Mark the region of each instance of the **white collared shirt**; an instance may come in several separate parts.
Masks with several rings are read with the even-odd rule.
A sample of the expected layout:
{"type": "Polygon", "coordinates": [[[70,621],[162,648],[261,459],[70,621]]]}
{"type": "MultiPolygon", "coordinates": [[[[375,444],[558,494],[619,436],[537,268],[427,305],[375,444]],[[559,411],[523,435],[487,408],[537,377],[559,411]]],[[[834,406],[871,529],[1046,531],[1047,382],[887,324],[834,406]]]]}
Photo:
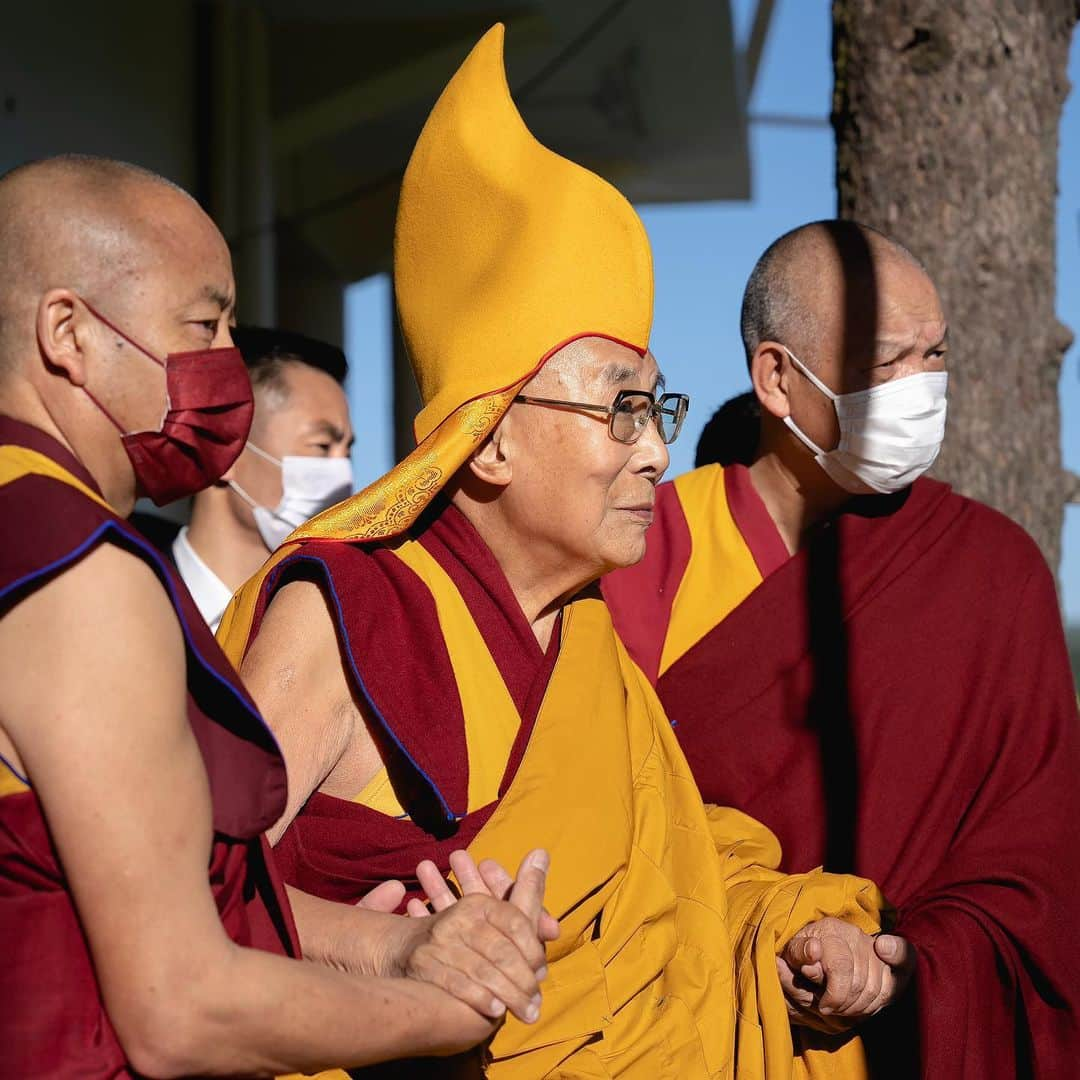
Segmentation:
{"type": "Polygon", "coordinates": [[[188,539],[188,526],[183,526],[172,544],[172,554],[177,570],[191,594],[201,615],[215,634],[227,605],[232,597],[232,592],[198,555],[188,539]]]}

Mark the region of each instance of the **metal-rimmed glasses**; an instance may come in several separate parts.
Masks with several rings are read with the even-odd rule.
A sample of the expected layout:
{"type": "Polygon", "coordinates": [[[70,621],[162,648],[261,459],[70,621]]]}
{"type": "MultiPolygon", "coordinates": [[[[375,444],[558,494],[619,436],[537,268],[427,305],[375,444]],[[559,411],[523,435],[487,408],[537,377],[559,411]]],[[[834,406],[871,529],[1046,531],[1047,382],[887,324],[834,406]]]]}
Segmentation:
{"type": "Polygon", "coordinates": [[[517,394],[513,400],[519,403],[557,407],[607,414],[610,436],[617,441],[626,444],[633,444],[637,442],[650,420],[655,420],[658,433],[665,444],[672,444],[679,434],[689,406],[689,395],[665,392],[658,400],[652,392],[640,390],[620,390],[610,406],[517,394]]]}

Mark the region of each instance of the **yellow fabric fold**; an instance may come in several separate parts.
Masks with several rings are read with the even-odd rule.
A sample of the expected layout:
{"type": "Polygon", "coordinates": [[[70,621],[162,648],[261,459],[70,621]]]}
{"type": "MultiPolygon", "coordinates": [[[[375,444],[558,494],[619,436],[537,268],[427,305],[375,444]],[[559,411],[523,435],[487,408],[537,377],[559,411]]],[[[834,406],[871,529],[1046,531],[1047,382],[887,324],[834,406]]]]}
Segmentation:
{"type": "Polygon", "coordinates": [[[0,486],[14,481],[25,475],[41,475],[64,483],[78,490],[88,498],[109,510],[115,512],[104,498],[68,471],[48,457],[29,448],[8,444],[0,447],[0,486]]]}
{"type": "MultiPolygon", "coordinates": [[[[795,930],[824,914],[846,917],[868,931],[876,930],[884,902],[874,885],[862,879],[816,873],[788,877],[777,872],[780,848],[770,830],[737,811],[705,807],[655,694],[616,638],[607,610],[600,601],[583,598],[565,608],[560,653],[523,761],[495,811],[468,849],[475,859],[494,858],[512,869],[533,846],[545,846],[553,857],[545,904],[560,921],[562,936],[548,947],[548,974],[540,1020],[532,1026],[509,1019],[493,1040],[487,1074],[497,1080],[598,1077],[748,1080],[862,1080],[866,1075],[862,1046],[855,1037],[835,1051],[803,1050],[792,1036],[774,959],[795,930]]],[[[469,635],[460,659],[479,662],[483,642],[469,635]]],[[[341,1080],[343,1073],[327,1073],[319,1080],[341,1080]]]]}
{"type": "Polygon", "coordinates": [[[723,469],[715,466],[694,470],[677,478],[674,483],[691,537],[691,555],[674,599],[658,673],[662,675],[745,599],[762,581],[761,573],[746,542],[736,524],[728,503],[723,469]],[[722,575],[715,573],[718,566],[725,567],[722,575]]]}

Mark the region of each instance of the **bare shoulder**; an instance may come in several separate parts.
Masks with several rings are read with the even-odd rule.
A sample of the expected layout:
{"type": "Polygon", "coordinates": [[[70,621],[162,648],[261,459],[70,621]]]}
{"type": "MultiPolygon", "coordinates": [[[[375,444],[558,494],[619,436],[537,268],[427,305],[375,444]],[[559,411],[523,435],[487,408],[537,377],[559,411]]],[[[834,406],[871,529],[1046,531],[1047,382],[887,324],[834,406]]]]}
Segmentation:
{"type": "Polygon", "coordinates": [[[21,706],[54,700],[82,685],[99,682],[111,673],[130,681],[148,670],[164,680],[170,667],[183,668],[183,634],[169,597],[154,571],[141,557],[106,541],[11,607],[0,619],[0,682],[4,687],[0,711],[7,722],[21,706]]]}
{"type": "Polygon", "coordinates": [[[292,653],[310,654],[319,653],[336,640],[336,631],[331,610],[321,588],[314,581],[296,580],[288,583],[275,593],[268,605],[257,634],[248,651],[242,664],[242,671],[264,661],[267,656],[286,650],[292,653]]]}
{"type": "MultiPolygon", "coordinates": [[[[15,605],[0,620],[0,727],[49,812],[52,828],[75,806],[88,813],[102,793],[121,783],[132,787],[131,771],[151,770],[156,761],[194,760],[186,708],[186,658],[181,627],[164,587],[150,566],[137,556],[106,541],[15,605]]],[[[192,774],[199,780],[197,762],[192,774]]]]}

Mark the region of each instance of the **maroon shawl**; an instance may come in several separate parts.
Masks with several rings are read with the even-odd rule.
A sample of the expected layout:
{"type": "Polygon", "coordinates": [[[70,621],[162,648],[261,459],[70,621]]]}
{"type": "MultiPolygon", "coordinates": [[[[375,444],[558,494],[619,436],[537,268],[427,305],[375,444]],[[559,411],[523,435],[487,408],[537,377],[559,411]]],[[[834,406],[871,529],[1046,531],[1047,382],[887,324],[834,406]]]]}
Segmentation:
{"type": "MultiPolygon", "coordinates": [[[[396,790],[411,819],[394,820],[361,804],[317,792],[309,799],[274,851],[285,880],[309,893],[342,902],[355,902],[378,883],[395,878],[404,881],[411,896],[420,893],[414,870],[420,860],[430,859],[446,872],[450,852],[468,845],[492,814],[497,803],[466,813],[469,769],[462,705],[431,593],[414,572],[385,545],[309,540],[268,574],[256,606],[252,641],[273,595],[289,581],[304,578],[317,582],[329,602],[353,691],[363,700],[396,790]]],[[[506,791],[521,761],[558,654],[559,627],[544,653],[495,559],[468,521],[453,506],[441,505],[420,522],[413,534],[457,586],[497,665],[522,719],[499,793],[506,791]]]]}
{"type": "Polygon", "coordinates": [[[1080,852],[1075,831],[1080,815],[1080,724],[1052,576],[1032,540],[1006,517],[924,479],[901,498],[862,500],[775,572],[734,612],[666,672],[657,686],[707,802],[735,806],[770,826],[782,841],[785,870],[799,871],[824,863],[829,870],[861,874],[876,881],[899,910],[898,930],[919,950],[915,991],[864,1029],[876,1077],[991,1080],[1019,1077],[1071,1078],[1080,1075],[1080,939],[1073,924],[1080,901],[1080,852]]]}

